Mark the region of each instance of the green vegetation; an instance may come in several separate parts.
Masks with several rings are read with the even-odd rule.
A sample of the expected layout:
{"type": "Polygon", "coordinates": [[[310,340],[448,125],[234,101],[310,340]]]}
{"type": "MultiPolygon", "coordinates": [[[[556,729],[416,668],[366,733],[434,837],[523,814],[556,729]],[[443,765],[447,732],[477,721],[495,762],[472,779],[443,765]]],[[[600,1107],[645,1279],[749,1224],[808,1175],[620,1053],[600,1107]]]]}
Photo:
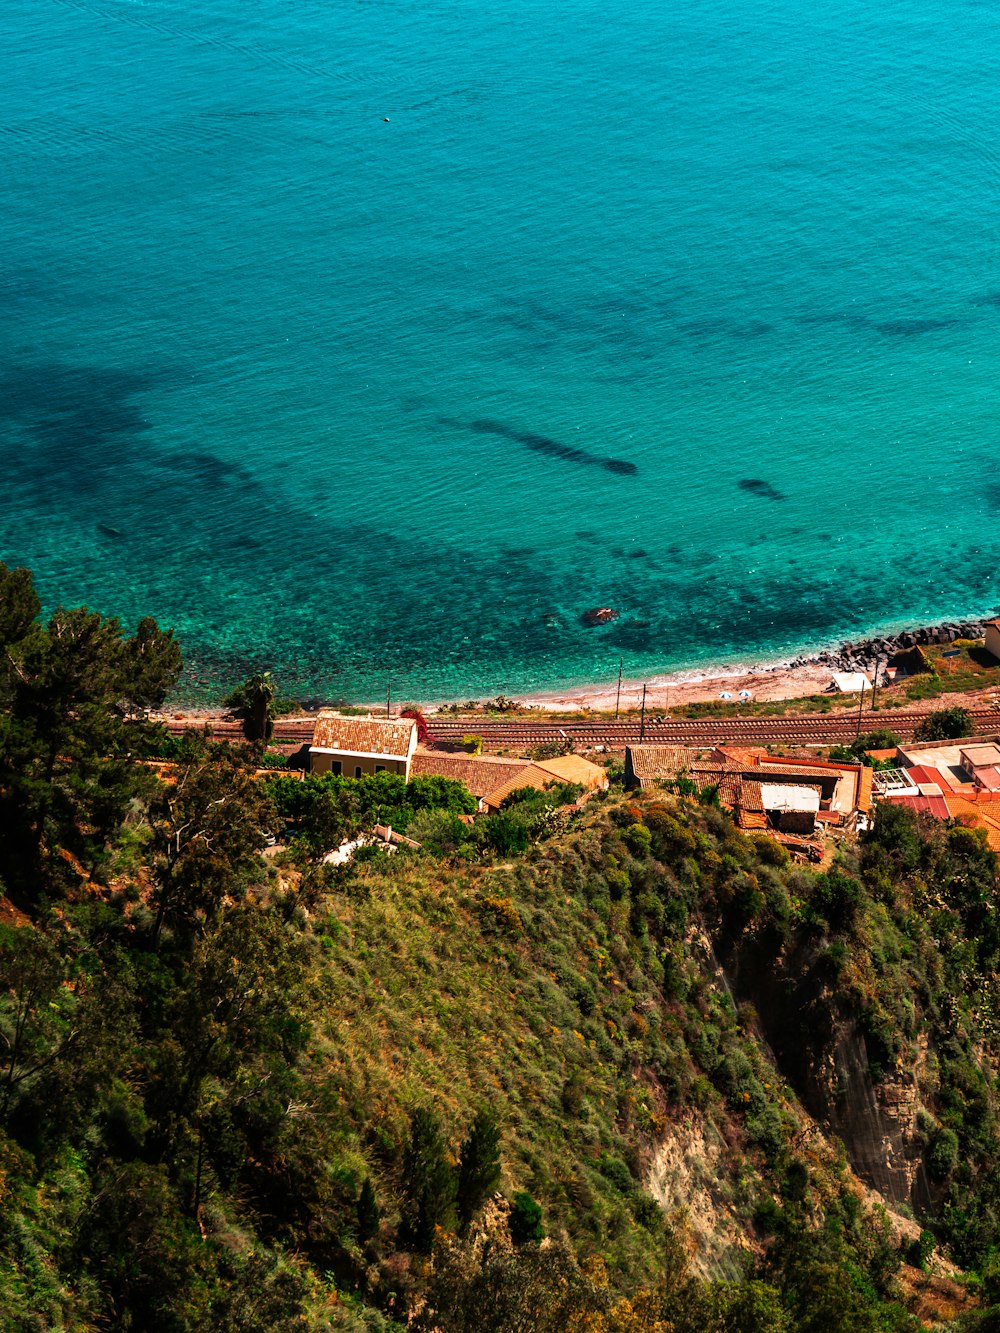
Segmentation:
{"type": "Polygon", "coordinates": [[[834,746],[830,748],[829,757],[832,761],[859,763],[872,767],[892,767],[895,761],[891,759],[884,761],[874,761],[868,751],[894,749],[899,743],[899,738],[896,733],[885,727],[861,735],[848,746],[834,746]]]}
{"type": "Polygon", "coordinates": [[[937,741],[969,736],[973,729],[971,716],[967,710],[958,705],[933,712],[917,726],[915,733],[916,740],[937,741]]]}
{"type": "MultiPolygon", "coordinates": [[[[943,1287],[955,1329],[995,1328],[1000,1284],[1000,1175],[997,861],[976,832],[880,805],[871,832],[822,873],[799,868],[768,838],[743,838],[720,808],[666,792],[598,795],[576,810],[574,788],[514,791],[498,813],[466,823],[470,797],[444,780],[256,778],[257,749],[184,738],[163,778],[137,758],[151,742],[143,701],[170,687],[167,670],[138,697],[133,642],[116,623],[84,610],[59,611],[43,626],[27,574],[0,568],[0,887],[0,1234],[0,1330],[121,1328],[163,1333],[308,1329],[606,1333],[900,1333],[921,1328],[923,1269],[943,1287]],[[320,864],[321,849],[383,817],[422,844],[391,856],[372,848],[340,868],[320,864]],[[850,1170],[887,1171],[877,1182],[913,1206],[917,1224],[891,1219],[850,1170]],[[895,1162],[873,1165],[865,1134],[893,1132],[895,1162]],[[261,852],[283,827],[293,844],[277,865],[261,852]],[[941,1254],[970,1271],[964,1288],[942,1276],[941,1254]]],[[[172,639],[146,622],[144,637],[170,659],[172,639]]]]}
{"type": "Polygon", "coordinates": [[[269,671],[252,675],[235,688],[224,701],[230,716],[242,723],[244,734],[248,741],[261,743],[262,747],[271,737],[277,709],[278,686],[269,671]]]}

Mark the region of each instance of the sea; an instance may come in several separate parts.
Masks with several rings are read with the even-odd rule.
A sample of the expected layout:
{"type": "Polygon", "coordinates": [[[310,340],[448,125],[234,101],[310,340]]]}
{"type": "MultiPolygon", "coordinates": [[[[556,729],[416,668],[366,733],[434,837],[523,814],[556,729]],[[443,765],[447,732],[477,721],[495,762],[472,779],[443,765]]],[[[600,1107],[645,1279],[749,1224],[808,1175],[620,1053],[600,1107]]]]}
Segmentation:
{"type": "Polygon", "coordinates": [[[1000,603],[1000,9],[977,0],[683,0],[55,0],[4,0],[0,95],[0,560],[32,567],[44,606],[87,604],[132,625],[147,613],[175,629],[186,650],[185,695],[207,700],[251,670],[272,670],[288,693],[328,702],[513,696],[585,682],[765,661],[902,625],[995,613],[1000,603]],[[595,606],[617,613],[608,624],[584,623],[595,606]]]}

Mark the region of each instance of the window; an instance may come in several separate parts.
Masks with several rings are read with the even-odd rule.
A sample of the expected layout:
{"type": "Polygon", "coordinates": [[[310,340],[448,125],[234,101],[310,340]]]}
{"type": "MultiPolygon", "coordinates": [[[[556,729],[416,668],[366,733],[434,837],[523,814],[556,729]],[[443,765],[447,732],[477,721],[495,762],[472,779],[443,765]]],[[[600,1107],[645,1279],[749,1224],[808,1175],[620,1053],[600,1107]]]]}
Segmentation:
{"type": "Polygon", "coordinates": [[[342,761],[336,760],[331,762],[331,773],[336,776],[340,776],[342,773],[342,761]]]}
{"type": "Polygon", "coordinates": [[[359,765],[355,767],[355,778],[358,779],[362,778],[363,772],[362,767],[359,765]]]}
{"type": "Polygon", "coordinates": [[[382,765],[376,765],[375,770],[376,774],[386,771],[386,766],[382,765]]]}

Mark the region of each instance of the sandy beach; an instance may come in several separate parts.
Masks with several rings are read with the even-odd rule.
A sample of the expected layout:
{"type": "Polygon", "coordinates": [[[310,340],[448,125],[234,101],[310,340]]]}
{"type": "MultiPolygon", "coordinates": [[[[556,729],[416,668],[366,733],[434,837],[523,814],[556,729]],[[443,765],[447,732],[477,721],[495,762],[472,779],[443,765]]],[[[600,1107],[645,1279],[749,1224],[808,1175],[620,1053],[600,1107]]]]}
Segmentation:
{"type": "MultiPolygon", "coordinates": [[[[831,668],[815,663],[798,666],[777,665],[751,668],[741,671],[709,671],[682,676],[654,676],[645,681],[647,711],[717,700],[726,692],[731,693],[733,702],[740,702],[740,691],[748,691],[753,698],[747,702],[765,702],[792,699],[823,692],[832,680],[831,668]]],[[[616,682],[610,685],[584,685],[524,696],[520,702],[551,712],[590,710],[615,711],[618,690],[616,682]]],[[[640,706],[644,681],[624,680],[621,687],[620,707],[623,711],[640,706]]]]}

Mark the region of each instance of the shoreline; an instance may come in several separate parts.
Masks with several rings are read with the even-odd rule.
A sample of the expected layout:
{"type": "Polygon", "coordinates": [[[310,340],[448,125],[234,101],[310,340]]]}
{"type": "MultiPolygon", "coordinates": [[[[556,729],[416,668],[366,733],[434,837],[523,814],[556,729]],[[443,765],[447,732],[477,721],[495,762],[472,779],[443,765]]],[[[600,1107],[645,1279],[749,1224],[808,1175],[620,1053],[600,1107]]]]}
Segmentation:
{"type": "MultiPolygon", "coordinates": [[[[832,648],[822,648],[794,658],[748,665],[728,665],[656,675],[642,680],[621,681],[621,708],[626,711],[639,708],[645,684],[647,711],[721,700],[722,692],[732,693],[734,703],[739,702],[739,692],[746,689],[752,696],[746,703],[779,702],[826,692],[834,672],[864,671],[869,675],[893,654],[915,647],[983,637],[984,620],[960,620],[916,627],[858,641],[843,641],[832,648]]],[[[586,684],[531,693],[518,700],[527,707],[551,712],[614,711],[618,694],[618,682],[607,684],[586,684]]],[[[439,702],[425,705],[430,713],[442,707],[439,702]]]]}
{"type": "MultiPolygon", "coordinates": [[[[753,695],[746,703],[781,702],[827,692],[834,671],[864,671],[870,675],[876,665],[896,653],[917,646],[983,637],[983,620],[963,620],[909,629],[857,642],[848,641],[792,658],[751,664],[731,663],[661,673],[642,679],[622,678],[620,704],[622,712],[638,710],[646,684],[646,711],[656,712],[695,703],[718,701],[723,691],[732,694],[732,703],[740,703],[739,692],[747,689],[753,695]]],[[[516,701],[524,709],[549,713],[614,712],[618,693],[618,681],[585,683],[518,695],[516,701]]],[[[201,704],[178,701],[166,703],[157,715],[162,718],[218,716],[222,704],[201,704]]],[[[420,700],[412,705],[431,715],[462,700],[420,700]]],[[[385,706],[383,701],[341,705],[379,715],[385,706]]]]}

